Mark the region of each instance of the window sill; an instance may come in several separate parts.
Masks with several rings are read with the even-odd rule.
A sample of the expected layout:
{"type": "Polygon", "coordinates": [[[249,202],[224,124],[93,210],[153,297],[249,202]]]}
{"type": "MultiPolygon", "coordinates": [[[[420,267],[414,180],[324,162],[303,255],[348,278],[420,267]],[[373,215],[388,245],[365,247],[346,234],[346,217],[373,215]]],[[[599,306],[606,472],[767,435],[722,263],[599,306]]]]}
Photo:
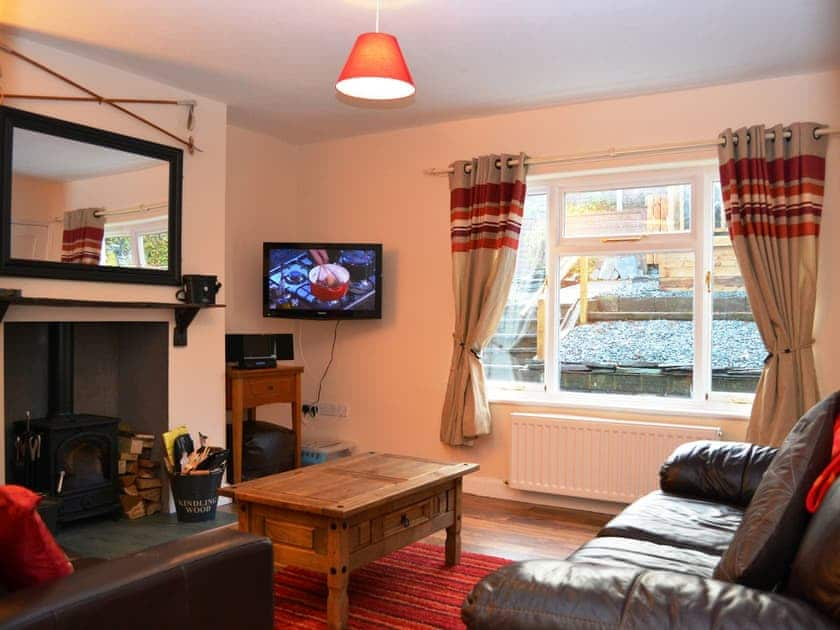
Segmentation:
{"type": "Polygon", "coordinates": [[[586,410],[674,417],[675,416],[710,419],[749,420],[752,401],[743,403],[724,400],[698,401],[639,396],[599,395],[571,393],[551,394],[533,390],[508,390],[489,387],[488,398],[491,405],[500,404],[554,408],[570,410],[586,410]]]}

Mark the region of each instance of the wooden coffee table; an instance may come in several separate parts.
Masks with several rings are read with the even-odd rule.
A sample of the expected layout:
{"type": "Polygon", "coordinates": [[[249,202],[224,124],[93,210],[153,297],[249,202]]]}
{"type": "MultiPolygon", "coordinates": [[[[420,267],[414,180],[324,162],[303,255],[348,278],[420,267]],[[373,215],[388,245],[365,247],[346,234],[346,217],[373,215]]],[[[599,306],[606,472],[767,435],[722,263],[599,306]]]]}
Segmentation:
{"type": "Polygon", "coordinates": [[[479,469],[478,464],[464,463],[453,464],[397,455],[368,453],[257,479],[221,489],[219,494],[233,498],[238,505],[240,531],[267,536],[273,541],[275,567],[294,565],[326,574],[328,587],[327,620],[328,628],[346,628],[348,613],[347,579],[352,570],[442,529],[446,529],[446,565],[454,565],[460,561],[461,497],[463,476],[479,469]]]}

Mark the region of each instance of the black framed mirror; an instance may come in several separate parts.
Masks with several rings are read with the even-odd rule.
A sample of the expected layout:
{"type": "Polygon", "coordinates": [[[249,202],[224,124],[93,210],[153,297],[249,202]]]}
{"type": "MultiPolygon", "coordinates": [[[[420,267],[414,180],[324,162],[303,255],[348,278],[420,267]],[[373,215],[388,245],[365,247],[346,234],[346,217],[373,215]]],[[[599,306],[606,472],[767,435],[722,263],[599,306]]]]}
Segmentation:
{"type": "Polygon", "coordinates": [[[25,276],[58,279],[172,285],[181,283],[181,214],[183,151],[177,148],[0,105],[0,275],[25,276]]]}

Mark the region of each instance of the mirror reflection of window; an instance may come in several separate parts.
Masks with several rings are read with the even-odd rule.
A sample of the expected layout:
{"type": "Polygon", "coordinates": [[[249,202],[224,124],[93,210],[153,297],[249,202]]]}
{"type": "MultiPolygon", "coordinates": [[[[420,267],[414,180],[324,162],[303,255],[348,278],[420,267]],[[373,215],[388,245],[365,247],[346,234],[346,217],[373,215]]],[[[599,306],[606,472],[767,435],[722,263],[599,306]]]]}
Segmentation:
{"type": "Polygon", "coordinates": [[[15,127],[12,167],[11,252],[12,258],[85,264],[167,270],[169,261],[168,225],[169,163],[162,160],[15,127]]]}
{"type": "Polygon", "coordinates": [[[168,243],[168,218],[165,216],[143,220],[106,221],[100,263],[105,266],[134,267],[153,269],[167,269],[169,252],[168,243]]]}

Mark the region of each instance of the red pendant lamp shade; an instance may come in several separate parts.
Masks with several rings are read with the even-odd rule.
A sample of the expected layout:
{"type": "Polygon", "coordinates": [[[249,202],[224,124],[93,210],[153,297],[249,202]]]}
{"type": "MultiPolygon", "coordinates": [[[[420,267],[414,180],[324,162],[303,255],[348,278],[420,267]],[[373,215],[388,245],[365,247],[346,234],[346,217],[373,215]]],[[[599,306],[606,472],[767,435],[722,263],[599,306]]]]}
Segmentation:
{"type": "Polygon", "coordinates": [[[340,75],[336,84],[336,89],[343,94],[357,98],[379,100],[390,100],[404,98],[412,95],[415,91],[414,83],[396,38],[390,34],[377,32],[369,32],[359,35],[340,75]]]}

